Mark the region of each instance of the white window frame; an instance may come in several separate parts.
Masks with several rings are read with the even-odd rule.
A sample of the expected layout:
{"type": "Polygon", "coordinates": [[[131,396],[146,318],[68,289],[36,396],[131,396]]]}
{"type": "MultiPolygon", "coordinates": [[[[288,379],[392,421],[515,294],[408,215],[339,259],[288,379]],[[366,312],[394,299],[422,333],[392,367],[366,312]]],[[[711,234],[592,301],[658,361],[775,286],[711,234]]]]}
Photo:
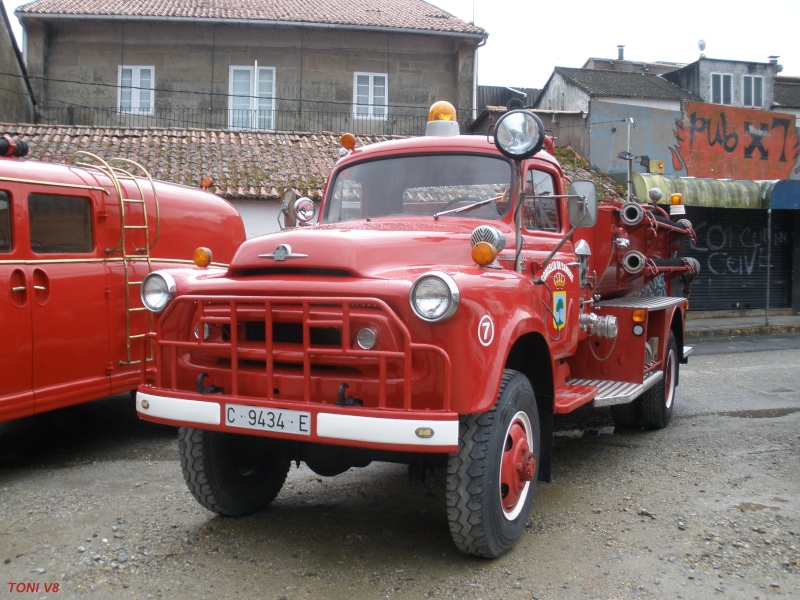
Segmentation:
{"type": "Polygon", "coordinates": [[[763,107],[763,76],[743,75],[743,106],[748,107],[759,108],[763,107]]]}
{"type": "Polygon", "coordinates": [[[118,97],[117,106],[120,113],[144,115],[154,115],[155,67],[151,65],[147,66],[135,65],[118,65],[118,97]],[[131,71],[131,80],[130,85],[123,86],[123,73],[126,69],[131,71]],[[149,72],[149,83],[142,84],[144,72],[149,72]],[[147,106],[142,106],[144,100],[149,101],[147,106]],[[129,97],[125,98],[127,90],[129,97]]]}
{"type": "Polygon", "coordinates": [[[732,105],[732,75],[728,73],[712,73],[711,76],[710,86],[711,90],[711,102],[715,104],[728,105],[732,105]],[[715,88],[719,88],[719,93],[717,97],[715,97],[715,88]]]}
{"type": "Polygon", "coordinates": [[[363,119],[386,120],[388,113],[388,74],[384,73],[355,72],[353,79],[353,117],[363,119]],[[359,93],[359,78],[366,78],[368,81],[368,90],[367,94],[359,93]],[[381,87],[376,80],[382,77],[382,96],[380,92],[381,87]]]}
{"type": "Polygon", "coordinates": [[[252,66],[241,66],[233,65],[229,66],[229,128],[237,130],[275,130],[275,105],[276,71],[275,67],[259,67],[257,62],[252,66]],[[249,74],[249,92],[247,96],[235,92],[234,88],[236,72],[249,74]],[[270,74],[271,85],[264,86],[261,75],[270,74]],[[242,103],[243,98],[246,102],[242,103]]]}

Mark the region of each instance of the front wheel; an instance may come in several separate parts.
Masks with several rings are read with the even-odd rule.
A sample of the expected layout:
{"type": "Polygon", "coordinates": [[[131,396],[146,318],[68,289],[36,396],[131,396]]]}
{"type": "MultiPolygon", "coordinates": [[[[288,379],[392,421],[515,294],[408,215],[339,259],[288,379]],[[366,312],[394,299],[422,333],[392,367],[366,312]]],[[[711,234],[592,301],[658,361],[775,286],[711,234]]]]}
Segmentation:
{"type": "Polygon", "coordinates": [[[540,449],[540,427],[534,392],[527,378],[519,372],[505,369],[496,405],[489,412],[461,417],[459,451],[449,457],[446,486],[447,512],[451,535],[456,546],[465,553],[485,557],[498,557],[514,545],[523,532],[533,499],[538,472],[538,460],[540,449]]]}
{"type": "Polygon", "coordinates": [[[179,428],[179,452],[184,478],[190,491],[198,502],[211,511],[228,516],[241,516],[263,509],[273,501],[283,486],[290,467],[290,460],[283,457],[277,447],[264,438],[189,428],[179,428]]]}
{"type": "Polygon", "coordinates": [[[659,382],[641,396],[642,420],[646,429],[664,429],[670,421],[673,410],[678,374],[677,344],[673,333],[670,332],[665,356],[663,362],[663,377],[659,382]]]}

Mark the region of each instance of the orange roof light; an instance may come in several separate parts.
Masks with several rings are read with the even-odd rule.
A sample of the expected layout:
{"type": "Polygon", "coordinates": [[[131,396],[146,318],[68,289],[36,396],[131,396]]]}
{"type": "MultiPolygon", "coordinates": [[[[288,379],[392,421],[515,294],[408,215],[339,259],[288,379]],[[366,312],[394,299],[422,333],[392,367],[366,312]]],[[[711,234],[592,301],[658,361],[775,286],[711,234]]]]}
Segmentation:
{"type": "Polygon", "coordinates": [[[428,121],[456,121],[457,119],[456,111],[453,105],[446,101],[437,101],[429,109],[428,121]]]}
{"type": "Polygon", "coordinates": [[[670,209],[669,211],[670,217],[679,217],[686,214],[686,210],[684,206],[682,194],[680,193],[672,193],[670,196],[670,209]]]}
{"type": "Polygon", "coordinates": [[[200,186],[204,189],[208,189],[212,186],[213,182],[211,178],[209,177],[203,177],[200,183],[200,186]]]}
{"type": "Polygon", "coordinates": [[[349,151],[351,151],[355,148],[356,144],[356,139],[354,135],[350,133],[344,133],[340,139],[340,143],[342,147],[349,151]]]}

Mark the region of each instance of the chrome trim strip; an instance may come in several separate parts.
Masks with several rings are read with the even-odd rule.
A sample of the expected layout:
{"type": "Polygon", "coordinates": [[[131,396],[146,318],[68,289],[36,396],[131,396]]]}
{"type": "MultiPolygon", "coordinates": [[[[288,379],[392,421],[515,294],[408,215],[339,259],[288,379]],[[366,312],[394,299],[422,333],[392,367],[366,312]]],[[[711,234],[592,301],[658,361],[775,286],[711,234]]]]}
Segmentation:
{"type": "Polygon", "coordinates": [[[75,189],[98,191],[102,192],[108,195],[110,192],[105,187],[56,182],[15,178],[0,176],[0,181],[29,184],[56,187],[61,187],[75,189]]]}
{"type": "Polygon", "coordinates": [[[199,401],[180,398],[174,398],[152,395],[139,391],[136,395],[136,409],[138,413],[151,417],[183,422],[211,425],[219,425],[221,412],[220,404],[213,402],[199,401]],[[147,403],[147,408],[143,408],[143,403],[147,403]]]}
{"type": "Polygon", "coordinates": [[[458,446],[458,420],[443,421],[437,420],[381,418],[324,413],[318,413],[316,423],[316,433],[321,438],[325,438],[365,442],[380,444],[438,447],[458,446]],[[415,432],[421,428],[433,430],[433,437],[425,439],[418,437],[415,432]]]}

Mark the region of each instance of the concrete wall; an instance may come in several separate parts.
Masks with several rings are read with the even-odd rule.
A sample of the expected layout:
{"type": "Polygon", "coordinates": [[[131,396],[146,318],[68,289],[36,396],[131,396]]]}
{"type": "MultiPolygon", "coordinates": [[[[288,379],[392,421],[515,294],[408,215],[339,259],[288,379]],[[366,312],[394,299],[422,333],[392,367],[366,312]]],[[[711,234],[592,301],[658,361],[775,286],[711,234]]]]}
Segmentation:
{"type": "Polygon", "coordinates": [[[345,31],[333,28],[265,27],[243,25],[165,24],[146,22],[54,21],[46,27],[28,23],[28,58],[31,72],[47,78],[47,84],[38,89],[42,104],[65,102],[95,107],[114,108],[117,104],[118,65],[155,66],[155,109],[182,108],[204,111],[224,111],[228,109],[229,65],[275,67],[276,111],[333,111],[351,113],[353,98],[353,76],[355,72],[388,73],[389,107],[424,107],[424,115],[435,100],[449,100],[464,110],[471,108],[473,76],[474,46],[457,37],[381,32],[345,31]]]}
{"type": "Polygon", "coordinates": [[[584,92],[565,80],[560,74],[554,73],[548,84],[537,101],[537,107],[544,110],[565,111],[580,111],[589,112],[590,99],[589,95],[584,92]]]}
{"type": "MultiPolygon", "coordinates": [[[[33,105],[20,63],[5,12],[0,17],[0,74],[0,116],[0,121],[14,123],[33,123],[33,105]]],[[[5,11],[1,5],[0,10],[5,11]]]]}
{"type": "MultiPolygon", "coordinates": [[[[663,160],[665,164],[665,173],[674,174],[670,160],[669,145],[674,139],[673,131],[675,120],[681,117],[680,111],[638,106],[593,100],[589,117],[590,129],[589,151],[587,155],[592,167],[609,174],[622,183],[626,181],[628,162],[617,157],[622,152],[630,151],[635,157],[649,156],[651,160],[663,160]],[[630,131],[630,150],[627,146],[630,131]]],[[[633,172],[648,172],[638,160],[633,162],[633,172]]]]}
{"type": "Polygon", "coordinates": [[[777,64],[744,62],[702,58],[680,70],[667,74],[665,78],[702,99],[705,102],[711,102],[711,77],[713,73],[729,74],[733,77],[731,82],[732,102],[731,106],[738,107],[743,107],[743,83],[742,76],[747,75],[763,77],[763,108],[768,108],[772,105],[774,97],[774,77],[777,72],[777,64]]]}

